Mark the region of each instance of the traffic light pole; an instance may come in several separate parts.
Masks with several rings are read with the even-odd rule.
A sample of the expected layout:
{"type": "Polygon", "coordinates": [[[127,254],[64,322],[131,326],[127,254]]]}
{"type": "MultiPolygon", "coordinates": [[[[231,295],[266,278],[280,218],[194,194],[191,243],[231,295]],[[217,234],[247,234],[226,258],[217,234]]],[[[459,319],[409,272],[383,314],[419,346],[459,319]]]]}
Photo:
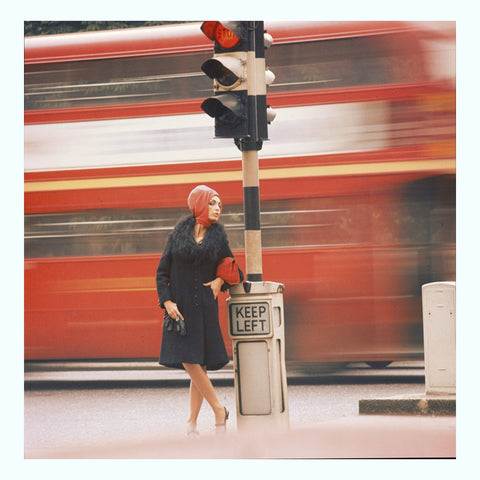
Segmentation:
{"type": "Polygon", "coordinates": [[[259,167],[258,152],[262,147],[262,132],[258,131],[260,123],[258,116],[262,109],[258,102],[263,103],[263,110],[266,110],[265,55],[263,22],[256,22],[250,21],[248,25],[247,80],[247,94],[249,125],[249,138],[241,139],[236,139],[237,146],[242,152],[242,163],[243,179],[245,226],[245,246],[247,281],[262,281],[263,277],[262,264],[262,253],[260,219],[259,182],[259,167]]]}
{"type": "Polygon", "coordinates": [[[230,297],[227,301],[229,321],[229,334],[233,341],[233,351],[237,408],[237,424],[239,429],[265,429],[270,432],[274,428],[289,429],[289,414],[285,357],[285,343],[283,294],[284,285],[279,283],[263,281],[259,189],[259,157],[258,152],[262,147],[263,139],[267,139],[265,51],[263,22],[248,22],[249,44],[247,55],[247,92],[249,137],[234,140],[237,146],[242,152],[245,226],[245,247],[247,282],[235,286],[230,289],[230,297]],[[245,323],[247,310],[250,316],[245,323]]]}
{"type": "Polygon", "coordinates": [[[259,188],[259,168],[258,153],[268,136],[267,126],[269,118],[273,119],[271,110],[266,104],[267,83],[273,81],[274,76],[270,71],[267,79],[267,72],[265,66],[265,48],[271,44],[272,39],[264,30],[264,21],[224,22],[224,25],[219,22],[211,21],[202,23],[201,30],[207,37],[215,42],[215,56],[202,64],[202,71],[214,80],[215,96],[204,100],[201,107],[206,113],[215,119],[215,138],[233,138],[237,146],[242,153],[245,224],[245,248],[247,281],[252,282],[262,282],[262,269],[259,188]]]}
{"type": "Polygon", "coordinates": [[[258,150],[249,150],[247,151],[242,151],[242,160],[244,200],[245,230],[245,248],[247,281],[251,282],[258,281],[262,281],[263,276],[262,269],[262,250],[261,239],[260,216],[259,191],[259,172],[258,150]]]}

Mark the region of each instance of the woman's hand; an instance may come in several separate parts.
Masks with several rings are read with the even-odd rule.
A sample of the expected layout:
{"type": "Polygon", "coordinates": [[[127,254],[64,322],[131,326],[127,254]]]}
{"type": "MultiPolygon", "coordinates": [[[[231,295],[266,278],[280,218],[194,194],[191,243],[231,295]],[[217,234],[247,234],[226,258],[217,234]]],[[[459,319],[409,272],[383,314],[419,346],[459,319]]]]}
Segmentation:
{"type": "Polygon", "coordinates": [[[183,321],[184,319],[177,306],[177,304],[170,300],[168,300],[164,302],[164,306],[168,314],[172,319],[176,319],[178,315],[183,321]]]}
{"type": "Polygon", "coordinates": [[[214,299],[217,299],[219,293],[224,283],[223,279],[219,277],[216,277],[213,281],[206,283],[202,284],[205,286],[211,288],[213,293],[214,299]]]}

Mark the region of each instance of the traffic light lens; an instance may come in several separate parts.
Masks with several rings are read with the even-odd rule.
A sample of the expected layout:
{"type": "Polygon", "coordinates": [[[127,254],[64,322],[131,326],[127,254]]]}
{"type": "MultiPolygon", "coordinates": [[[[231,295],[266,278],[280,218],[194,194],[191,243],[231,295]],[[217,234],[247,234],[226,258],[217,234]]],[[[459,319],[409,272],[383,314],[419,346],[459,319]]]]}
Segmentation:
{"type": "Polygon", "coordinates": [[[232,72],[226,68],[222,68],[220,72],[220,74],[217,78],[217,80],[219,84],[224,86],[225,87],[229,87],[233,85],[238,81],[238,77],[232,72]]]}
{"type": "Polygon", "coordinates": [[[222,113],[223,106],[222,105],[217,99],[213,98],[208,98],[202,102],[201,107],[207,114],[213,118],[214,118],[218,116],[222,113]]]}
{"type": "Polygon", "coordinates": [[[242,103],[239,103],[238,98],[230,94],[223,94],[215,97],[211,97],[207,99],[201,104],[201,108],[210,116],[214,118],[222,125],[228,128],[234,128],[240,124],[244,119],[242,103]]]}
{"type": "Polygon", "coordinates": [[[216,27],[219,22],[217,21],[206,21],[202,23],[201,29],[204,34],[211,40],[214,41],[215,39],[215,31],[216,27]]]}
{"type": "Polygon", "coordinates": [[[220,22],[216,21],[206,21],[202,23],[201,28],[202,31],[210,40],[215,41],[223,48],[228,49],[232,48],[239,43],[240,39],[234,32],[223,26],[220,22]]]}
{"type": "Polygon", "coordinates": [[[221,47],[226,48],[233,48],[240,41],[239,37],[230,30],[226,28],[219,22],[215,30],[215,39],[221,47]]]}
{"type": "Polygon", "coordinates": [[[222,62],[216,59],[210,59],[202,64],[201,68],[204,73],[212,79],[216,79],[218,83],[224,87],[231,87],[240,79],[237,75],[228,68],[223,65],[222,62]]]}

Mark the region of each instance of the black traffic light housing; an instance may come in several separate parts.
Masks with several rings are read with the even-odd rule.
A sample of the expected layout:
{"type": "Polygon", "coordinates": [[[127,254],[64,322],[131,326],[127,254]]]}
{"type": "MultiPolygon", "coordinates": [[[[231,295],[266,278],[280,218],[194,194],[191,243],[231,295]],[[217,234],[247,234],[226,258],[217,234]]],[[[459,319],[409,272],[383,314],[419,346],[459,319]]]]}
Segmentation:
{"type": "Polygon", "coordinates": [[[276,115],[266,104],[266,85],[273,81],[274,75],[265,69],[265,48],[271,45],[271,36],[267,39],[263,27],[263,22],[239,21],[220,22],[216,21],[205,21],[200,28],[210,40],[214,41],[214,57],[204,62],[201,67],[202,71],[214,81],[214,97],[207,98],[200,107],[215,120],[215,138],[233,138],[239,150],[261,150],[263,141],[268,139],[267,125],[276,115]]]}
{"type": "Polygon", "coordinates": [[[229,22],[207,21],[202,24],[201,29],[208,38],[214,41],[214,58],[205,61],[201,67],[202,71],[214,81],[215,96],[207,99],[201,104],[201,108],[215,120],[215,138],[243,138],[248,136],[247,83],[246,59],[248,44],[246,22],[229,22]]]}

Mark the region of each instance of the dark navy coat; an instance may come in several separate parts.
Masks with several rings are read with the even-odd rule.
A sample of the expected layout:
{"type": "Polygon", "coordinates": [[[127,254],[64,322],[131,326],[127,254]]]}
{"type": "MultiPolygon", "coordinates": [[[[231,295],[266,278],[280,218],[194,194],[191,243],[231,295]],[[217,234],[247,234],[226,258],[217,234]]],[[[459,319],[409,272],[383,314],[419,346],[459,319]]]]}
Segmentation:
{"type": "MultiPolygon", "coordinates": [[[[222,258],[233,257],[224,228],[221,224],[215,223],[208,228],[202,243],[198,245],[194,238],[195,217],[193,215],[179,221],[179,222],[169,237],[157,270],[156,279],[159,304],[164,309],[164,301],[171,300],[176,303],[185,320],[186,336],[180,336],[175,330],[169,331],[163,326],[162,340],[159,363],[168,367],[183,368],[181,362],[206,365],[208,370],[218,370],[229,363],[218,319],[218,302],[214,297],[211,288],[202,285],[215,279],[217,265],[222,258]]],[[[229,286],[226,282],[221,289],[225,291],[229,286]]],[[[242,272],[239,281],[243,280],[242,272]]]]}

